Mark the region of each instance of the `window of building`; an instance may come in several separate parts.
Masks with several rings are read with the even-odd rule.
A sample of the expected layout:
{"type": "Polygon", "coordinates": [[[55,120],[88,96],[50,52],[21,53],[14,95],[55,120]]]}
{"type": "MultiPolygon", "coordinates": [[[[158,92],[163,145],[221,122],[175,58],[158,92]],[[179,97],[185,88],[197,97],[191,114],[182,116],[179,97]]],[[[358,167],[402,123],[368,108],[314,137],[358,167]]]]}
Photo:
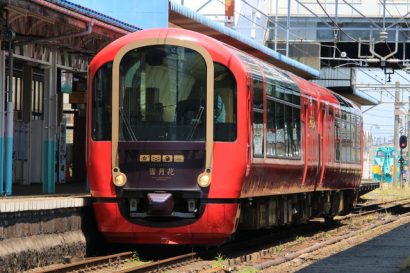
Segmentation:
{"type": "Polygon", "coordinates": [[[36,79],[32,81],[32,91],[31,89],[32,95],[32,99],[31,103],[32,103],[31,107],[32,111],[32,119],[35,120],[42,120],[43,118],[44,108],[43,110],[44,83],[41,81],[36,79]]]}

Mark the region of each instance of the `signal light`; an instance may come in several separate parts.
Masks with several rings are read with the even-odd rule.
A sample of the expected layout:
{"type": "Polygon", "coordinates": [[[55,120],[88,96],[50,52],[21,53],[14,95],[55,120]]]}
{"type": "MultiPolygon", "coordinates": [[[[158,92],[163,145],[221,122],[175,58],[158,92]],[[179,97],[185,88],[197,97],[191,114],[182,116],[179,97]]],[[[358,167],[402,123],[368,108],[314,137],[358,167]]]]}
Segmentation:
{"type": "Polygon", "coordinates": [[[400,135],[399,141],[399,145],[401,149],[403,149],[407,147],[407,136],[403,135],[401,137],[400,135]]]}

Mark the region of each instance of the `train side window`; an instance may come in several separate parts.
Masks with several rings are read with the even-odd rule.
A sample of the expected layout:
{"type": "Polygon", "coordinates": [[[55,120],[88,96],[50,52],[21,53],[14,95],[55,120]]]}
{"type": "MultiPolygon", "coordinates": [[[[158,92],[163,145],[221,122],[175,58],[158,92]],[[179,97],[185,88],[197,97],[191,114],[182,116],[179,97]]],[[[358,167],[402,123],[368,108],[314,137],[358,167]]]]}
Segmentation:
{"type": "Polygon", "coordinates": [[[346,119],[345,123],[346,125],[345,142],[346,162],[351,162],[351,143],[352,141],[351,132],[350,113],[346,113],[346,119]]]}
{"type": "Polygon", "coordinates": [[[252,83],[253,103],[253,155],[256,157],[264,157],[264,141],[263,118],[263,83],[262,79],[258,76],[254,74],[252,83]]]}
{"type": "Polygon", "coordinates": [[[341,143],[341,132],[340,128],[341,126],[341,122],[339,118],[336,118],[335,121],[335,143],[335,159],[336,161],[340,161],[341,159],[340,157],[341,153],[340,149],[341,143]]]}
{"type": "Polygon", "coordinates": [[[298,108],[293,107],[292,110],[293,110],[292,127],[292,145],[293,157],[295,157],[299,158],[301,155],[300,146],[301,148],[301,141],[300,122],[300,109],[298,108]]]}
{"type": "Polygon", "coordinates": [[[335,118],[335,160],[340,162],[347,163],[360,163],[361,148],[360,146],[361,122],[361,118],[353,113],[350,113],[351,109],[352,108],[348,107],[342,106],[341,114],[341,118],[335,118]]]}
{"type": "Polygon", "coordinates": [[[356,133],[355,137],[356,143],[356,157],[355,159],[356,163],[360,163],[361,147],[360,143],[361,129],[361,118],[358,116],[356,116],[356,133]]]}
{"type": "MultiPolygon", "coordinates": [[[[281,82],[273,82],[267,81],[267,131],[266,135],[267,141],[267,157],[300,158],[300,138],[300,104],[292,104],[293,101],[289,95],[290,94],[295,97],[299,94],[297,88],[292,86],[284,87],[281,82]],[[277,94],[288,94],[287,97],[289,101],[285,101],[286,95],[282,96],[277,94]],[[268,90],[279,90],[282,92],[276,93],[268,90]]],[[[294,102],[300,102],[300,96],[298,99],[294,98],[294,102]]]]}
{"type": "Polygon", "coordinates": [[[275,102],[268,99],[267,104],[267,137],[266,135],[267,141],[267,156],[276,156],[276,131],[275,110],[275,102]]]}
{"type": "Polygon", "coordinates": [[[276,129],[275,127],[276,133],[276,155],[279,156],[285,156],[285,130],[284,109],[284,104],[283,104],[279,102],[275,102],[275,119],[276,129]]]}
{"type": "Polygon", "coordinates": [[[218,63],[214,63],[214,88],[215,92],[214,97],[214,141],[232,141],[236,140],[237,115],[236,104],[236,81],[231,71],[223,65],[218,63]]]}
{"type": "Polygon", "coordinates": [[[93,79],[92,85],[92,139],[99,141],[107,141],[111,140],[111,105],[112,75],[112,62],[109,62],[100,67],[97,71],[93,79]]]}

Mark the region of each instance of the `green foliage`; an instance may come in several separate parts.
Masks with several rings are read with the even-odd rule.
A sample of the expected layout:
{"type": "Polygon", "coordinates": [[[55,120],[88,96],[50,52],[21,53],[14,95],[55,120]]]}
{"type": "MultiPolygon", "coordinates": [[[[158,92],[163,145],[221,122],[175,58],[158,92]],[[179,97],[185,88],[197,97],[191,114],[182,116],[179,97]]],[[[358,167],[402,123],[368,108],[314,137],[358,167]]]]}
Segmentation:
{"type": "Polygon", "coordinates": [[[132,260],[137,262],[141,261],[139,255],[140,254],[136,251],[134,251],[132,255],[132,259],[131,257],[132,260]]]}
{"type": "Polygon", "coordinates": [[[217,253],[219,254],[215,257],[215,261],[212,262],[212,267],[217,268],[223,268],[225,263],[226,259],[221,253],[217,253]]]}
{"type": "Polygon", "coordinates": [[[277,245],[279,246],[276,246],[272,249],[274,254],[276,254],[281,252],[286,248],[282,245],[277,245]]]}
{"type": "Polygon", "coordinates": [[[296,241],[300,243],[301,243],[307,240],[307,238],[303,236],[296,236],[296,241]]]}

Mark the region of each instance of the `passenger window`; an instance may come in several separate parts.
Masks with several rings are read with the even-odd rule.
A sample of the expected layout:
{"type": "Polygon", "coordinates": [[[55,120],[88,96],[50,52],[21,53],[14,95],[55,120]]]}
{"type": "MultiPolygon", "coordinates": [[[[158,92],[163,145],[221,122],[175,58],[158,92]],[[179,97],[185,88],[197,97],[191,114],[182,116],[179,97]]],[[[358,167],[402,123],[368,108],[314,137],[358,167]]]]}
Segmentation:
{"type": "Polygon", "coordinates": [[[231,71],[226,67],[218,63],[214,63],[214,91],[215,89],[214,98],[214,141],[232,141],[236,140],[237,115],[236,114],[236,81],[231,71]]]}
{"type": "Polygon", "coordinates": [[[276,90],[267,93],[267,131],[266,135],[267,141],[267,157],[276,157],[299,158],[301,153],[300,150],[300,105],[291,103],[293,101],[301,101],[298,99],[289,100],[289,93],[296,97],[299,93],[296,86],[287,85],[287,88],[281,82],[268,79],[266,88],[269,90],[276,90]],[[285,101],[284,98],[288,98],[289,102],[285,101]],[[284,96],[283,94],[288,94],[284,96]]]}
{"type": "Polygon", "coordinates": [[[263,82],[261,77],[257,75],[253,75],[252,89],[253,97],[253,155],[256,157],[264,157],[264,141],[263,118],[263,82]]]}
{"type": "Polygon", "coordinates": [[[342,106],[341,116],[335,118],[335,160],[345,163],[359,163],[360,161],[361,149],[360,144],[361,122],[361,118],[353,113],[348,113],[353,109],[350,107],[342,106]]]}

